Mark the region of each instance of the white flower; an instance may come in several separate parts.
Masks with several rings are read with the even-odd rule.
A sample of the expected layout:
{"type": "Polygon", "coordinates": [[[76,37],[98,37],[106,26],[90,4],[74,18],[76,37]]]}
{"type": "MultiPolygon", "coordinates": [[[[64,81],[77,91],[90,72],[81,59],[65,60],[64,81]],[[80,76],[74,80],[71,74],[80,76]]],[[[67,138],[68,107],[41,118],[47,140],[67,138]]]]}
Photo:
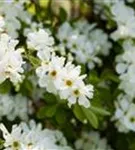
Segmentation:
{"type": "Polygon", "coordinates": [[[135,70],[134,72],[135,68],[135,46],[133,42],[134,41],[128,40],[126,42],[125,40],[123,44],[124,52],[122,54],[117,56],[116,59],[117,64],[116,66],[116,70],[120,75],[120,77],[119,77],[121,81],[119,87],[121,89],[127,94],[134,98],[135,96],[135,91],[134,87],[135,81],[135,76],[134,78],[135,70]]]}
{"type": "Polygon", "coordinates": [[[129,15],[131,20],[132,17],[134,17],[134,10],[130,7],[126,6],[124,2],[122,1],[120,1],[116,3],[111,7],[111,11],[114,16],[114,20],[115,20],[121,23],[126,23],[129,19],[129,15]]]}
{"type": "Polygon", "coordinates": [[[6,95],[0,95],[0,118],[2,121],[2,117],[6,117],[8,120],[12,121],[18,117],[22,120],[28,120],[28,114],[32,113],[32,108],[30,100],[29,102],[27,98],[22,96],[23,95],[17,94],[16,96],[6,95]]]}
{"type": "Polygon", "coordinates": [[[135,104],[131,104],[129,108],[128,107],[128,111],[124,118],[124,122],[125,126],[127,126],[130,130],[135,131],[135,104]]]}
{"type": "Polygon", "coordinates": [[[111,7],[112,16],[113,14],[113,19],[117,24],[117,30],[112,33],[112,35],[111,35],[114,40],[118,40],[122,38],[122,39],[130,37],[133,38],[135,38],[135,15],[134,10],[130,7],[126,6],[126,4],[122,1],[120,1],[116,3],[111,7]]]}
{"type": "Polygon", "coordinates": [[[68,101],[69,99],[69,105],[76,103],[78,100],[79,105],[81,105],[87,108],[90,107],[90,104],[88,99],[91,99],[93,96],[93,86],[91,85],[87,85],[87,86],[81,81],[83,83],[78,82],[78,85],[77,82],[74,88],[73,86],[73,88],[70,95],[69,96],[68,101]]]}
{"type": "Polygon", "coordinates": [[[101,138],[99,133],[94,131],[92,131],[89,133],[83,132],[80,139],[79,139],[75,142],[75,146],[76,150],[112,150],[111,148],[107,143],[107,142],[106,138],[101,138]]]}
{"type": "Polygon", "coordinates": [[[14,125],[12,128],[12,130],[10,134],[2,123],[1,125],[0,123],[0,128],[3,133],[3,136],[5,140],[4,146],[5,148],[5,150],[8,150],[21,149],[21,144],[20,146],[21,138],[21,129],[18,125],[18,128],[17,125],[14,125]]]}
{"type": "MultiPolygon", "coordinates": [[[[120,40],[118,39],[135,38],[135,13],[133,8],[127,5],[125,0],[115,0],[111,1],[107,0],[99,1],[101,0],[96,0],[94,1],[95,5],[95,10],[94,8],[95,13],[100,15],[103,20],[107,20],[108,22],[108,18],[109,18],[115,22],[116,22],[117,29],[111,34],[111,38],[115,41],[120,40]]],[[[131,0],[127,0],[129,3],[134,1],[131,0]]],[[[111,27],[110,24],[109,26],[111,27]]]]}
{"type": "Polygon", "coordinates": [[[58,30],[57,36],[60,41],[66,44],[67,40],[67,39],[72,32],[72,28],[69,24],[68,22],[65,22],[58,30]]]}
{"type": "Polygon", "coordinates": [[[91,85],[85,85],[83,80],[86,76],[85,75],[81,76],[80,73],[81,73],[80,66],[75,67],[71,62],[69,62],[65,64],[65,58],[63,57],[59,57],[52,54],[51,58],[47,61],[43,61],[43,58],[42,61],[41,66],[36,69],[36,73],[39,78],[39,80],[38,82],[40,87],[45,87],[47,91],[52,93],[60,95],[61,99],[66,99],[68,100],[68,104],[71,105],[77,103],[77,102],[85,107],[90,107],[90,103],[88,99],[91,99],[93,96],[93,86],[91,85]]]}
{"type": "Polygon", "coordinates": [[[85,85],[83,80],[85,76],[84,75],[82,76],[80,75],[81,71],[80,66],[75,67],[75,65],[74,65],[70,62],[65,63],[65,59],[64,57],[60,57],[55,55],[53,45],[54,41],[52,37],[51,38],[50,33],[49,33],[42,29],[41,28],[38,32],[30,33],[28,35],[28,39],[27,43],[29,47],[31,47],[35,50],[37,50],[37,55],[41,61],[41,65],[36,69],[36,73],[39,79],[38,82],[39,86],[43,88],[46,88],[47,91],[54,94],[58,94],[61,98],[62,99],[67,99],[68,103],[70,106],[78,102],[79,104],[84,106],[85,107],[90,107],[90,103],[89,101],[93,96],[93,86],[91,85],[85,85]]]}
{"type": "Polygon", "coordinates": [[[2,130],[4,139],[5,140],[4,145],[4,149],[7,150],[17,150],[15,149],[24,150],[29,150],[27,149],[34,150],[48,150],[52,149],[57,150],[72,150],[67,144],[66,140],[61,132],[56,130],[57,131],[52,131],[48,129],[43,129],[42,131],[42,127],[41,124],[35,125],[37,124],[33,121],[30,121],[28,125],[25,123],[20,123],[20,125],[13,125],[13,126],[10,134],[2,123],[1,125],[0,123],[0,129],[2,130]]]}
{"type": "Polygon", "coordinates": [[[57,89],[55,87],[55,82],[59,81],[60,79],[58,78],[60,78],[63,67],[65,60],[65,58],[56,56],[54,55],[53,54],[48,62],[44,61],[42,62],[41,66],[36,69],[36,73],[39,78],[39,84],[41,87],[45,87],[46,88],[48,92],[55,93],[57,93],[57,89]]]}
{"type": "Polygon", "coordinates": [[[73,64],[69,63],[67,63],[63,69],[63,74],[62,72],[61,80],[55,83],[57,88],[60,89],[60,95],[62,99],[68,99],[69,106],[78,102],[80,106],[81,105],[82,105],[87,108],[88,107],[90,107],[90,104],[88,98],[91,99],[93,96],[93,86],[91,85],[85,85],[83,81],[83,80],[86,76],[85,75],[81,76],[80,77],[80,73],[81,69],[80,66],[75,67],[73,64]]]}
{"type": "Polygon", "coordinates": [[[74,23],[72,27],[68,22],[63,23],[60,27],[59,27],[57,35],[57,39],[61,42],[60,43],[57,47],[57,51],[58,49],[61,53],[62,54],[66,55],[66,49],[72,53],[77,61],[78,62],[88,65],[89,69],[93,69],[95,66],[95,64],[101,65],[102,63],[101,59],[97,56],[100,55],[108,55],[109,53],[109,49],[111,48],[111,44],[108,40],[108,36],[100,29],[96,29],[95,26],[97,25],[93,24],[89,24],[86,20],[79,20],[79,21],[74,23]]]}
{"type": "Polygon", "coordinates": [[[133,101],[131,96],[127,95],[124,95],[122,94],[118,96],[118,99],[119,100],[115,101],[115,106],[116,110],[114,116],[112,118],[113,121],[115,121],[115,124],[118,129],[119,132],[124,132],[126,133],[130,131],[131,129],[131,131],[135,131],[135,104],[131,101],[133,101]]]}
{"type": "Polygon", "coordinates": [[[21,75],[24,71],[24,68],[23,70],[22,66],[24,63],[24,62],[21,55],[22,51],[22,49],[19,49],[15,50],[15,48],[18,43],[18,41],[16,40],[11,39],[11,37],[10,37],[6,34],[1,34],[0,37],[0,83],[1,83],[7,79],[10,79],[11,82],[16,85],[18,82],[22,82],[23,76],[21,75]]]}
{"type": "Polygon", "coordinates": [[[5,1],[1,1],[0,9],[0,13],[4,16],[5,24],[5,28],[7,32],[10,36],[15,38],[18,37],[18,31],[21,27],[21,25],[20,20],[25,23],[28,24],[32,23],[31,22],[31,16],[29,12],[28,14],[27,10],[26,12],[23,4],[24,3],[17,1],[12,0],[14,1],[9,0],[11,1],[3,0],[5,1]]]}
{"type": "Polygon", "coordinates": [[[45,30],[41,29],[38,30],[40,31],[37,31],[29,33],[27,37],[28,37],[28,39],[27,43],[29,48],[33,48],[33,49],[37,50],[37,51],[46,49],[46,47],[51,47],[54,43],[54,39],[50,35],[49,30],[47,33],[45,30]]]}
{"type": "Polygon", "coordinates": [[[92,44],[93,42],[94,48],[95,50],[93,51],[97,51],[97,54],[101,54],[105,56],[109,54],[109,51],[111,47],[112,46],[110,42],[108,42],[108,35],[103,32],[104,31],[100,29],[96,29],[92,31],[91,30],[90,37],[92,44]]]}
{"type": "Polygon", "coordinates": [[[80,75],[81,70],[80,66],[75,67],[71,62],[68,62],[63,69],[61,76],[61,80],[57,82],[56,83],[56,87],[60,89],[60,91],[61,97],[66,98],[68,97],[69,94],[70,96],[71,88],[74,87],[77,80],[81,78],[79,77],[80,75]]]}

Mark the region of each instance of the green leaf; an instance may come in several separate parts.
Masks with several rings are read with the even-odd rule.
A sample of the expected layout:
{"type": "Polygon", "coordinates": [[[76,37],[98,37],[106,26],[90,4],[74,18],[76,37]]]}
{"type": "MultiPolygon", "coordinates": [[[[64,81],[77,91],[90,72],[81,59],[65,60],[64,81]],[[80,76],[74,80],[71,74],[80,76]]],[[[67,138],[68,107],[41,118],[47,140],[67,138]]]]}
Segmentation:
{"type": "Polygon", "coordinates": [[[64,124],[65,123],[67,119],[67,115],[65,111],[62,109],[58,109],[55,116],[56,120],[59,124],[64,124]]]}
{"type": "Polygon", "coordinates": [[[96,115],[89,109],[85,108],[82,106],[81,105],[82,110],[84,113],[87,119],[92,126],[97,129],[98,127],[98,119],[96,115]]]}
{"type": "Polygon", "coordinates": [[[45,93],[44,96],[44,101],[48,104],[55,104],[57,100],[56,96],[53,94],[49,93],[45,93]]]}
{"type": "Polygon", "coordinates": [[[91,72],[88,79],[91,84],[95,85],[99,83],[100,81],[100,80],[96,71],[91,71],[91,72]]]}
{"type": "Polygon", "coordinates": [[[40,108],[37,114],[37,117],[40,119],[42,119],[46,117],[45,115],[45,111],[46,107],[44,107],[44,106],[40,108]]]}
{"type": "Polygon", "coordinates": [[[11,84],[10,81],[7,80],[5,81],[1,84],[0,85],[0,93],[4,93],[2,94],[7,93],[9,92],[11,88],[11,84]]]}
{"type": "Polygon", "coordinates": [[[53,117],[56,112],[57,108],[57,105],[53,105],[51,106],[47,106],[45,110],[45,113],[46,117],[53,117]]]}
{"type": "Polygon", "coordinates": [[[81,74],[85,74],[86,72],[86,65],[82,64],[80,64],[81,68],[81,74]]]}
{"type": "Polygon", "coordinates": [[[119,83],[120,81],[118,77],[113,71],[109,69],[105,69],[102,73],[101,75],[101,79],[105,80],[104,79],[106,80],[110,80],[114,82],[119,83]]]}
{"type": "Polygon", "coordinates": [[[76,104],[74,107],[73,112],[77,119],[83,123],[85,122],[83,121],[87,118],[86,117],[80,106],[76,104]]]}
{"type": "Polygon", "coordinates": [[[91,106],[90,109],[92,111],[95,113],[102,115],[109,115],[111,114],[107,111],[101,108],[95,106],[91,106]]]}
{"type": "Polygon", "coordinates": [[[27,95],[31,96],[33,91],[33,85],[31,81],[27,79],[25,79],[21,85],[20,90],[21,93],[26,96],[27,95]]]}
{"type": "Polygon", "coordinates": [[[4,149],[4,140],[0,139],[0,148],[1,150],[4,149]]]}
{"type": "Polygon", "coordinates": [[[39,59],[33,56],[29,55],[28,54],[28,58],[30,62],[33,66],[39,66],[41,63],[39,59]]]}
{"type": "Polygon", "coordinates": [[[51,105],[53,106],[49,106],[41,107],[37,115],[39,119],[42,119],[46,117],[50,118],[54,116],[56,112],[57,108],[57,105],[51,105]]]}

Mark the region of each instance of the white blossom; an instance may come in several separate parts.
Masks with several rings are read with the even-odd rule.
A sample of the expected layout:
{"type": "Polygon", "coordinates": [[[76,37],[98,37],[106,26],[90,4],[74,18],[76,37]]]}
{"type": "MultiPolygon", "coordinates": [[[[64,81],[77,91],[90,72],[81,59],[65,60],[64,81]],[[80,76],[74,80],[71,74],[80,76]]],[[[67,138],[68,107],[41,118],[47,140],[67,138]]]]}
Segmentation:
{"type": "Polygon", "coordinates": [[[107,142],[106,138],[101,138],[99,133],[94,131],[89,132],[91,133],[83,132],[80,139],[76,140],[75,145],[76,150],[112,150],[111,148],[107,143],[107,142]]]}
{"type": "Polygon", "coordinates": [[[54,40],[50,34],[49,31],[45,31],[44,29],[40,29],[37,31],[29,33],[27,37],[28,37],[28,39],[27,44],[29,48],[32,48],[38,51],[43,50],[47,48],[52,46],[54,44],[54,40]]]}
{"type": "Polygon", "coordinates": [[[1,34],[0,37],[0,83],[4,82],[6,79],[10,79],[11,82],[16,85],[18,82],[22,82],[23,77],[22,74],[24,72],[24,68],[23,70],[22,66],[24,63],[24,61],[23,61],[21,53],[22,53],[22,49],[15,49],[16,45],[18,44],[18,40],[15,40],[10,37],[6,34],[1,34]]]}
{"type": "Polygon", "coordinates": [[[2,121],[2,117],[6,117],[8,120],[12,121],[18,117],[19,118],[22,120],[27,120],[28,118],[28,114],[31,114],[32,112],[31,102],[30,101],[29,102],[27,98],[22,96],[23,95],[18,94],[14,96],[5,94],[3,95],[2,93],[0,96],[0,118],[2,121]]]}
{"type": "Polygon", "coordinates": [[[122,94],[118,96],[117,101],[115,101],[115,107],[116,109],[113,117],[112,118],[113,121],[115,121],[115,124],[119,132],[124,132],[126,133],[130,131],[131,129],[131,131],[135,131],[135,104],[133,102],[132,97],[131,97],[128,95],[127,95],[122,94]]]}
{"type": "Polygon", "coordinates": [[[58,49],[61,53],[62,54],[67,54],[63,51],[66,51],[67,48],[69,52],[70,50],[70,53],[75,54],[75,57],[78,63],[88,64],[88,67],[91,69],[95,67],[95,64],[101,65],[102,63],[101,58],[100,60],[99,55],[103,55],[104,56],[109,54],[109,49],[111,48],[111,44],[108,40],[108,36],[100,29],[96,29],[95,26],[97,25],[93,24],[89,24],[87,21],[83,20],[81,20],[79,21],[74,23],[72,27],[68,22],[63,23],[59,28],[58,30],[57,37],[60,42],[60,43],[57,47],[57,51],[58,49]]]}
{"type": "Polygon", "coordinates": [[[18,36],[18,30],[21,29],[21,24],[20,20],[25,23],[28,24],[30,24],[31,20],[31,14],[26,11],[23,4],[24,4],[23,1],[18,1],[18,2],[14,0],[5,0],[0,2],[0,14],[4,16],[5,22],[5,27],[8,34],[12,37],[17,38],[18,36]]]}
{"type": "Polygon", "coordinates": [[[29,47],[31,47],[36,50],[37,50],[37,55],[41,61],[41,65],[36,69],[36,73],[39,79],[38,83],[40,87],[45,88],[48,92],[52,93],[57,94],[59,95],[61,99],[67,99],[68,101],[68,105],[70,106],[78,102],[79,104],[84,106],[86,107],[90,107],[90,103],[89,101],[93,96],[93,87],[91,84],[86,86],[83,80],[86,76],[84,75],[82,76],[80,75],[81,71],[80,66],[77,66],[77,67],[70,62],[66,62],[64,57],[60,57],[58,56],[54,53],[54,49],[53,47],[54,41],[50,34],[44,30],[40,29],[38,32],[30,33],[28,35],[28,39],[27,43],[29,47]]]}
{"type": "Polygon", "coordinates": [[[69,105],[75,104],[77,102],[81,105],[88,107],[90,106],[90,103],[88,99],[91,99],[93,96],[93,87],[91,84],[86,86],[83,80],[86,76],[85,75],[81,76],[80,77],[81,69],[80,71],[80,66],[75,67],[71,62],[69,62],[65,64],[65,58],[63,57],[59,57],[52,54],[52,55],[48,61],[42,61],[42,62],[41,66],[36,69],[36,73],[39,78],[39,86],[41,87],[45,87],[48,92],[60,95],[61,99],[67,99],[69,105]]]}
{"type": "Polygon", "coordinates": [[[130,37],[131,38],[135,38],[135,14],[134,10],[130,7],[127,6],[124,2],[120,1],[116,3],[111,7],[112,16],[113,14],[113,19],[117,24],[117,30],[112,33],[112,35],[111,35],[114,40],[116,40],[128,38],[130,37]]]}
{"type": "Polygon", "coordinates": [[[11,133],[9,133],[3,124],[0,124],[0,128],[2,131],[4,139],[4,149],[7,150],[17,150],[15,149],[24,150],[28,149],[33,150],[48,150],[52,149],[57,150],[73,150],[67,144],[66,140],[61,132],[57,130],[55,131],[47,129],[42,129],[42,128],[41,124],[36,124],[32,119],[32,122],[31,120],[27,126],[27,124],[23,122],[18,125],[13,125],[12,128],[11,133]]]}
{"type": "Polygon", "coordinates": [[[135,46],[133,42],[134,41],[128,40],[123,43],[124,52],[116,57],[116,63],[117,61],[116,70],[120,75],[120,77],[119,77],[121,81],[119,87],[121,89],[126,93],[132,97],[134,98],[135,96],[135,91],[134,87],[135,81],[134,73],[135,67],[135,46]]]}

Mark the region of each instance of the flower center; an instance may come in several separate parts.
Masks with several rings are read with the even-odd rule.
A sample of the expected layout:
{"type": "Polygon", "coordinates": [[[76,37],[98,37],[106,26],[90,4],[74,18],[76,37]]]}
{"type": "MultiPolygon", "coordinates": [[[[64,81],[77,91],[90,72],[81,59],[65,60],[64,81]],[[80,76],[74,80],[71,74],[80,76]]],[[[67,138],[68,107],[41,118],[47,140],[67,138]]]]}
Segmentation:
{"type": "Polygon", "coordinates": [[[130,122],[133,122],[131,123],[135,122],[135,118],[133,117],[131,117],[130,120],[130,122]]]}
{"type": "Polygon", "coordinates": [[[54,70],[50,72],[50,75],[53,77],[55,77],[57,74],[58,73],[54,70]]]}
{"type": "Polygon", "coordinates": [[[14,141],[13,144],[14,149],[15,148],[19,148],[20,146],[20,145],[18,141],[14,141]]]}
{"type": "Polygon", "coordinates": [[[77,96],[80,94],[79,90],[75,89],[77,90],[74,90],[74,94],[77,96]]]}
{"type": "Polygon", "coordinates": [[[66,85],[68,86],[72,86],[72,84],[73,84],[71,80],[66,80],[66,85]]]}

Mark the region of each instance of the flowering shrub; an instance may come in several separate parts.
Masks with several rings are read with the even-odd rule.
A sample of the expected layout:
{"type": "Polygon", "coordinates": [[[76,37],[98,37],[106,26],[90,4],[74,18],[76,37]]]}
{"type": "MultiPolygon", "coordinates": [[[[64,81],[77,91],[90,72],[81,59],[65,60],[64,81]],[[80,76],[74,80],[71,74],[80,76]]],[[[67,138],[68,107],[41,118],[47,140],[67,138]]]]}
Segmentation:
{"type": "Polygon", "coordinates": [[[135,150],[135,78],[135,0],[40,0],[2,0],[0,3],[0,150],[11,150],[135,150]]]}

